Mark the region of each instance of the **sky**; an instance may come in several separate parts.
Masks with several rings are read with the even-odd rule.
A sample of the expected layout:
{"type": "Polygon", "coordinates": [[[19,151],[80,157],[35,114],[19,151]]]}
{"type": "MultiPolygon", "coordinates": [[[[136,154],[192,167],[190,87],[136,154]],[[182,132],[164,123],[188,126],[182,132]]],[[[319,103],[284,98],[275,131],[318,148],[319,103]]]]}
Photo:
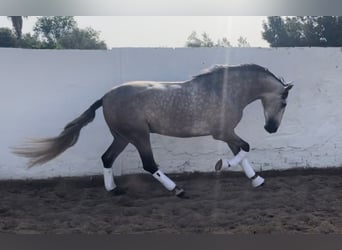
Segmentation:
{"type": "MultiPolygon", "coordinates": [[[[266,20],[266,16],[74,16],[79,28],[91,27],[100,32],[100,39],[105,41],[108,48],[117,47],[184,47],[188,36],[190,35],[192,31],[196,31],[200,35],[205,31],[214,42],[225,37],[228,39],[233,46],[237,46],[237,39],[241,36],[247,38],[248,43],[253,47],[268,47],[268,43],[262,39],[262,22],[266,20]]],[[[24,20],[23,33],[31,32],[38,17],[30,17],[24,20]]],[[[11,27],[11,21],[6,17],[0,16],[0,27],[11,27]]]]}

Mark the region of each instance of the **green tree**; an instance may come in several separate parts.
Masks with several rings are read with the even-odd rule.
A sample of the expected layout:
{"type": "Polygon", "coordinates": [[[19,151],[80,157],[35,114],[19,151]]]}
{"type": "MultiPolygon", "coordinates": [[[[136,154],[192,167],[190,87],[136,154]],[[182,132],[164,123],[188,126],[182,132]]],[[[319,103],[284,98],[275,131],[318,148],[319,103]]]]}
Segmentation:
{"type": "Polygon", "coordinates": [[[287,34],[285,26],[284,21],[281,17],[277,16],[272,16],[274,17],[268,17],[268,21],[263,23],[263,28],[264,30],[262,34],[263,38],[264,39],[268,42],[269,42],[271,47],[285,46],[283,45],[287,43],[288,43],[288,34],[287,34]]]}
{"type": "Polygon", "coordinates": [[[95,31],[94,29],[90,28],[83,29],[75,28],[74,30],[69,33],[66,34],[59,39],[58,40],[58,44],[60,48],[67,49],[107,49],[105,42],[100,40],[99,37],[99,32],[95,31]]]}
{"type": "Polygon", "coordinates": [[[98,32],[91,28],[81,29],[77,27],[77,23],[72,16],[54,16],[50,17],[42,17],[38,19],[34,27],[35,35],[27,38],[29,41],[34,43],[34,45],[44,49],[107,49],[105,42],[99,39],[99,32],[98,32]],[[33,41],[36,37],[40,42],[40,44],[33,41]]]}
{"type": "Polygon", "coordinates": [[[338,47],[342,46],[342,17],[338,16],[313,16],[291,17],[272,16],[267,18],[267,21],[263,23],[263,30],[262,34],[264,39],[269,43],[271,47],[316,46],[323,46],[338,47]]]}
{"type": "Polygon", "coordinates": [[[212,40],[206,32],[202,33],[202,47],[212,47],[214,46],[214,42],[212,40]]]}
{"type": "Polygon", "coordinates": [[[29,33],[25,34],[24,34],[21,39],[17,41],[17,47],[31,49],[41,49],[43,46],[42,42],[39,40],[38,36],[34,35],[32,35],[29,33]]]}
{"type": "Polygon", "coordinates": [[[7,28],[0,28],[0,47],[16,47],[16,39],[14,34],[13,33],[11,29],[7,28]]]}
{"type": "Polygon", "coordinates": [[[237,41],[238,41],[238,47],[250,47],[250,45],[247,40],[247,38],[245,38],[241,36],[240,36],[237,41]]]}
{"type": "Polygon", "coordinates": [[[206,32],[202,33],[201,38],[198,37],[196,31],[193,31],[188,37],[185,45],[187,46],[185,47],[231,47],[231,45],[227,38],[226,37],[222,37],[224,38],[218,40],[217,43],[214,43],[213,41],[206,32]]]}
{"type": "Polygon", "coordinates": [[[221,38],[223,39],[219,39],[216,45],[216,46],[221,47],[232,47],[231,43],[229,41],[226,37],[221,38]]]}
{"type": "Polygon", "coordinates": [[[188,36],[186,43],[186,47],[202,47],[202,40],[197,37],[197,33],[198,32],[194,31],[188,36]]]}
{"type": "Polygon", "coordinates": [[[51,16],[49,17],[44,17],[38,18],[38,19],[34,27],[35,34],[42,39],[45,43],[45,47],[48,48],[56,48],[59,39],[69,33],[73,31],[76,27],[76,22],[72,16],[51,16]]]}
{"type": "Polygon", "coordinates": [[[212,40],[206,32],[202,33],[202,37],[200,38],[197,37],[197,32],[195,31],[193,31],[189,36],[187,40],[186,45],[188,47],[213,47],[214,45],[213,41],[212,40]]]}

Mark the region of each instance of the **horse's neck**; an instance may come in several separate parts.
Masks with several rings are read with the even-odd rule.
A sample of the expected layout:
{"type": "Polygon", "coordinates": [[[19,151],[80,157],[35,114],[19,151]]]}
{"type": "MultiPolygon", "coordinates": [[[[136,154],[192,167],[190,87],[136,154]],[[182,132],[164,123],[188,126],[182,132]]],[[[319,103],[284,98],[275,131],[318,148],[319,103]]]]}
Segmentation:
{"type": "Polygon", "coordinates": [[[235,85],[227,86],[227,87],[229,91],[227,91],[229,95],[236,104],[242,109],[243,109],[250,104],[255,101],[259,99],[261,99],[262,93],[262,91],[256,86],[251,86],[250,83],[243,82],[239,85],[235,85]]]}
{"type": "Polygon", "coordinates": [[[254,86],[247,82],[242,81],[239,85],[229,82],[225,82],[222,78],[219,82],[209,78],[203,78],[201,79],[194,79],[190,81],[184,83],[185,91],[192,92],[196,92],[199,94],[207,95],[211,93],[215,92],[217,96],[221,96],[223,102],[232,100],[242,109],[251,103],[261,98],[263,90],[262,90],[261,86],[254,85],[254,86]]]}
{"type": "Polygon", "coordinates": [[[245,93],[244,104],[246,106],[257,100],[261,99],[261,92],[256,91],[256,92],[250,90],[249,93],[245,93]]]}

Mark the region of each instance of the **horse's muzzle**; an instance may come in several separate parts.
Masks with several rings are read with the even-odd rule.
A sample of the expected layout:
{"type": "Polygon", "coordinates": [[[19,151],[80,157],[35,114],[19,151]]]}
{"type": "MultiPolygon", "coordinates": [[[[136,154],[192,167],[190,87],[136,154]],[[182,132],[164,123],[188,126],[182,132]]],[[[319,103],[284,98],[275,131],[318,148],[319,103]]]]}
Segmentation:
{"type": "Polygon", "coordinates": [[[277,132],[279,126],[278,123],[272,120],[270,120],[264,127],[265,130],[269,133],[273,133],[277,132]]]}

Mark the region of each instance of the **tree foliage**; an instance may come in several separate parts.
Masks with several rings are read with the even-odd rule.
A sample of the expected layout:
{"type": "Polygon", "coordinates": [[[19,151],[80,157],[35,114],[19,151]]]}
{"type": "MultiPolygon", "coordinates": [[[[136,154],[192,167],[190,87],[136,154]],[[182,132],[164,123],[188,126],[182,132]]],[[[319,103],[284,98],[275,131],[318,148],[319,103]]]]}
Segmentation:
{"type": "Polygon", "coordinates": [[[263,30],[262,35],[265,40],[269,43],[271,47],[295,47],[293,46],[301,47],[305,46],[328,47],[338,47],[342,46],[342,17],[338,16],[307,16],[287,17],[273,16],[267,18],[267,21],[263,23],[263,30]]]}
{"type": "Polygon", "coordinates": [[[198,32],[194,31],[188,36],[186,43],[186,46],[189,47],[206,47],[204,41],[202,39],[198,38],[197,33],[198,32]]]}
{"type": "Polygon", "coordinates": [[[38,18],[34,28],[34,33],[21,34],[22,22],[22,17],[14,16],[10,16],[14,29],[15,34],[8,28],[0,29],[0,47],[14,47],[40,49],[107,49],[105,42],[99,39],[99,32],[98,32],[91,28],[81,29],[77,27],[77,23],[72,16],[58,16],[42,17],[38,18]],[[19,34],[20,29],[20,36],[19,34]]]}
{"type": "Polygon", "coordinates": [[[51,47],[56,47],[57,44],[59,39],[71,32],[76,28],[76,22],[72,16],[52,16],[50,17],[44,17],[38,18],[33,30],[34,30],[36,35],[38,36],[51,47]]]}
{"type": "Polygon", "coordinates": [[[30,48],[37,49],[42,47],[42,45],[41,41],[39,41],[37,37],[30,34],[28,33],[23,35],[22,34],[20,40],[19,38],[18,40],[16,35],[11,29],[7,28],[0,28],[0,47],[10,47],[17,48],[15,47],[26,48],[30,48]]]}
{"type": "Polygon", "coordinates": [[[106,49],[106,44],[102,41],[100,41],[99,36],[99,32],[98,32],[91,28],[82,29],[76,28],[71,32],[62,37],[58,40],[58,44],[61,48],[76,49],[106,49]]]}
{"type": "Polygon", "coordinates": [[[13,33],[11,29],[7,28],[0,28],[0,47],[16,47],[16,39],[14,34],[13,33]]]}
{"type": "Polygon", "coordinates": [[[213,41],[206,32],[202,33],[201,37],[199,38],[196,31],[193,31],[188,37],[186,43],[186,47],[231,47],[231,45],[227,38],[224,37],[224,38],[218,40],[217,43],[214,43],[213,41]]]}
{"type": "MultiPolygon", "coordinates": [[[[198,32],[194,31],[188,36],[186,43],[186,47],[232,47],[231,43],[229,41],[226,37],[221,38],[223,39],[218,39],[216,43],[212,40],[206,32],[202,33],[201,37],[198,37],[197,33],[198,32]]],[[[238,40],[237,39],[238,45],[238,47],[250,47],[250,46],[246,38],[240,36],[238,40]]]]}
{"type": "Polygon", "coordinates": [[[232,47],[231,43],[229,41],[226,37],[221,38],[223,39],[219,39],[216,45],[218,46],[216,47],[232,47]]]}
{"type": "Polygon", "coordinates": [[[27,33],[23,35],[21,39],[17,41],[17,47],[31,49],[40,49],[44,48],[44,44],[43,43],[37,36],[38,35],[32,35],[29,33],[27,33]]]}
{"type": "Polygon", "coordinates": [[[250,45],[247,40],[247,38],[240,36],[237,41],[238,41],[238,47],[250,47],[250,45]]]}

